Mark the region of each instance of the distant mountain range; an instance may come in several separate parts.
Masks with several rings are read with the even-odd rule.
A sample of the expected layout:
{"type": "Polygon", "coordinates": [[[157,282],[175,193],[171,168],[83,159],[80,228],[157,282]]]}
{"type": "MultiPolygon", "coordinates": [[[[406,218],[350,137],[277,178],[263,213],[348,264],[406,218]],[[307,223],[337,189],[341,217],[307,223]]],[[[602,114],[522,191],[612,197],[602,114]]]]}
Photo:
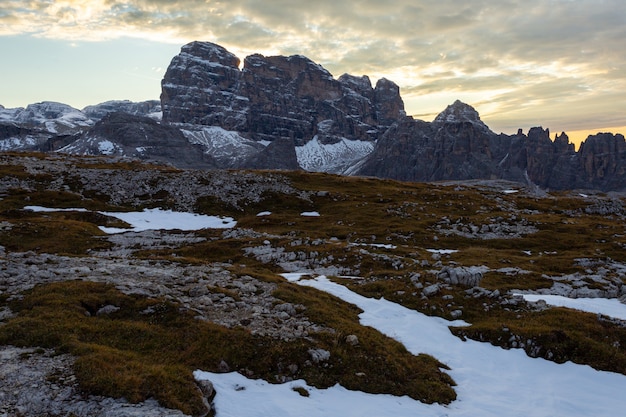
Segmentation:
{"type": "Polygon", "coordinates": [[[90,155],[102,154],[163,162],[182,168],[209,169],[239,168],[252,169],[301,169],[351,175],[362,175],[410,181],[505,179],[549,189],[595,189],[605,191],[626,189],[626,141],[622,135],[606,133],[589,136],[576,151],[564,132],[551,140],[549,130],[538,127],[514,135],[496,134],[483,123],[475,109],[459,101],[450,105],[430,123],[406,115],[398,85],[383,78],[373,86],[367,76],[358,77],[345,74],[336,79],[324,68],[303,56],[264,56],[257,54],[246,57],[240,70],[240,59],[221,46],[206,42],[193,42],[184,46],[172,60],[163,79],[160,99],[146,102],[110,101],[78,110],[61,103],[43,102],[16,109],[0,108],[0,151],[29,150],[90,155]]]}

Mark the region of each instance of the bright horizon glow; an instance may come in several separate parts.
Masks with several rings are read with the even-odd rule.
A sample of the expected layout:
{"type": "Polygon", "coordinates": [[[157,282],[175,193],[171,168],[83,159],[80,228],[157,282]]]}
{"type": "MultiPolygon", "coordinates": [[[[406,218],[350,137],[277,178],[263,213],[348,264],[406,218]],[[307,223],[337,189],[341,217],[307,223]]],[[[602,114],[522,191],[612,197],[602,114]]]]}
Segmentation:
{"type": "Polygon", "coordinates": [[[564,132],[568,135],[570,142],[575,144],[577,149],[579,149],[580,143],[584,141],[591,135],[595,135],[599,133],[604,133],[621,134],[626,137],[626,126],[618,126],[616,127],[612,127],[596,128],[583,130],[579,130],[568,132],[564,132]]]}
{"type": "Polygon", "coordinates": [[[242,59],[253,52],[268,55],[304,55],[328,69],[336,78],[344,73],[369,76],[373,83],[382,76],[399,84],[407,113],[428,121],[458,99],[475,107],[491,130],[510,134],[536,126],[567,132],[573,142],[579,142],[578,132],[599,131],[598,127],[617,126],[620,130],[608,129],[611,133],[625,133],[626,119],[626,51],[622,45],[626,35],[626,11],[621,0],[549,0],[489,0],[467,4],[446,0],[434,3],[421,0],[362,1],[356,9],[350,2],[319,0],[314,9],[305,0],[253,2],[234,0],[230,2],[184,0],[170,3],[157,0],[65,0],[46,2],[11,0],[0,6],[0,48],[5,58],[0,69],[0,103],[9,109],[43,101],[57,101],[79,108],[110,100],[140,101],[160,98],[160,81],[170,61],[185,43],[195,40],[209,41],[222,45],[242,59]]]}

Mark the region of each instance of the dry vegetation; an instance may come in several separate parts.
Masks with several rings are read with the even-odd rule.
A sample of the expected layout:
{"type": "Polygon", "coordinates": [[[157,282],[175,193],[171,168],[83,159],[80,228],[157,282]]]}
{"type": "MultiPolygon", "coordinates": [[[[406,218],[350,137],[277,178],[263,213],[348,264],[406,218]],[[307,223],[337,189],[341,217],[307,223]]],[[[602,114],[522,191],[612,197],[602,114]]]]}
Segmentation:
{"type": "MultiPolygon", "coordinates": [[[[308,319],[329,329],[292,342],[251,335],[245,327],[229,328],[196,320],[192,313],[164,300],[125,295],[110,286],[73,280],[39,287],[19,298],[8,300],[0,294],[0,303],[19,314],[0,327],[0,344],[50,347],[78,356],[75,370],[84,391],[137,401],[153,396],[165,405],[199,415],[203,407],[191,374],[195,368],[216,371],[223,360],[231,369],[274,382],[288,378],[304,378],[316,387],[339,383],[351,389],[411,396],[429,402],[447,403],[454,399],[453,383],[435,357],[410,355],[400,344],[359,323],[356,308],[326,294],[285,282],[278,275],[285,265],[255,256],[245,248],[265,247],[297,254],[312,268],[331,265],[359,275],[360,280],[335,278],[361,294],[389,299],[426,314],[450,318],[455,310],[473,326],[451,329],[455,334],[507,347],[522,347],[530,354],[561,362],[568,360],[626,374],[626,328],[623,323],[562,308],[540,310],[519,301],[509,303],[509,291],[548,288],[554,283],[549,277],[579,274],[586,277],[593,272],[577,260],[585,257],[601,265],[610,262],[625,263],[626,228],[620,198],[597,195],[589,197],[563,193],[538,197],[530,192],[502,193],[504,185],[415,184],[299,172],[278,173],[303,194],[267,193],[258,201],[236,207],[213,195],[196,199],[195,210],[200,213],[235,216],[238,229],[255,231],[226,239],[220,230],[197,231],[206,241],[166,250],[140,250],[134,256],[152,260],[171,259],[188,264],[227,263],[235,275],[247,275],[276,284],[275,298],[302,306],[308,319]],[[480,284],[485,293],[473,292],[460,285],[443,286],[434,296],[424,297],[423,288],[438,282],[437,273],[443,266],[487,267],[480,284]],[[495,223],[523,232],[518,236],[479,237],[495,223]],[[311,364],[308,349],[326,349],[331,355],[327,364],[311,364]],[[120,311],[96,317],[95,311],[108,304],[120,306],[120,311]],[[599,201],[611,201],[613,210],[596,210],[599,201]],[[437,255],[427,249],[453,249],[459,252],[437,255]],[[318,211],[321,217],[301,217],[303,211],[318,211]],[[346,335],[357,335],[358,345],[346,343],[346,335]],[[260,211],[272,211],[270,216],[256,216],[260,211]]],[[[21,209],[26,205],[87,208],[93,210],[115,210],[103,194],[71,185],[72,192],[52,189],[50,175],[30,176],[17,161],[4,162],[0,175],[33,182],[31,189],[7,188],[0,203],[0,244],[7,250],[80,255],[110,247],[97,225],[118,226],[114,219],[92,212],[29,213],[21,209]]],[[[135,163],[81,161],[74,168],[113,170],[138,170],[135,163]]],[[[174,207],[168,196],[157,191],[143,202],[146,207],[174,207]]],[[[174,170],[144,166],[159,175],[186,175],[174,170]]],[[[607,267],[606,277],[626,283],[619,273],[607,267]]],[[[208,290],[236,297],[226,289],[213,287],[208,290]]]]}

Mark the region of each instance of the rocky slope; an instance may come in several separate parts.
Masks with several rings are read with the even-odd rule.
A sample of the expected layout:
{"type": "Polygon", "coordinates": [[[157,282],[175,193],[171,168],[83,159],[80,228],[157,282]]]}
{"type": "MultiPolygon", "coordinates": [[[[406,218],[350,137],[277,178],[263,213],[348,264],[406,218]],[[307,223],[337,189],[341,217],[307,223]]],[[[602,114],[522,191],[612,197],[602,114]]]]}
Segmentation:
{"type": "Polygon", "coordinates": [[[76,109],[66,104],[54,102],[44,102],[31,104],[24,108],[13,108],[7,109],[0,105],[0,151],[23,150],[31,150],[54,151],[78,139],[107,114],[113,112],[123,112],[139,116],[148,116],[157,120],[161,118],[159,101],[150,101],[139,103],[135,103],[128,101],[111,101],[86,107],[82,110],[76,109]]]}
{"type": "MultiPolygon", "coordinates": [[[[299,354],[267,363],[271,383],[300,378],[317,366],[329,385],[336,383],[332,372],[365,357],[356,381],[369,391],[380,389],[367,383],[375,376],[406,369],[404,360],[379,365],[386,358],[395,356],[396,348],[373,354],[367,349],[382,342],[356,323],[346,330],[344,320],[358,320],[357,309],[335,311],[339,300],[294,287],[278,275],[285,271],[346,278],[338,281],[369,297],[384,298],[430,315],[468,320],[473,326],[453,329],[459,337],[491,342],[507,349],[518,348],[535,357],[588,364],[598,369],[626,373],[626,327],[623,321],[562,309],[551,309],[544,303],[525,303],[516,293],[556,294],[569,297],[626,298],[625,205],[623,195],[560,193],[552,195],[511,181],[486,181],[416,184],[289,171],[282,172],[203,170],[182,171],[163,166],[131,164],[114,157],[82,157],[23,153],[0,156],[0,338],[21,341],[0,346],[0,415],[153,416],[182,416],[182,412],[164,408],[152,399],[130,402],[112,395],[88,395],[75,365],[88,359],[67,353],[67,344],[56,349],[23,342],[19,332],[3,332],[38,313],[38,309],[19,310],[20,302],[34,289],[81,282],[104,284],[134,299],[175,303],[177,314],[192,314],[192,320],[261,339],[264,345],[299,346],[299,354]],[[107,235],[98,228],[113,221],[104,211],[140,210],[146,207],[219,215],[233,215],[238,225],[225,230],[151,230],[107,235]],[[43,205],[68,211],[31,211],[31,205],[43,205]],[[305,212],[316,212],[319,216],[301,216],[305,212]]],[[[121,319],[115,312],[128,306],[107,299],[93,309],[93,293],[79,294],[77,329],[121,319]]],[[[261,378],[254,366],[260,359],[256,350],[244,364],[238,354],[203,361],[203,368],[221,372],[234,370],[261,378]]],[[[161,318],[158,308],[144,309],[134,320],[147,320],[146,334],[161,318]]],[[[129,360],[147,346],[119,343],[114,350],[129,360]]],[[[210,344],[192,353],[194,357],[209,354],[219,347],[210,344]]],[[[186,348],[194,343],[191,337],[184,340],[186,348]]],[[[46,315],[46,326],[54,326],[46,315]]],[[[483,129],[476,119],[473,127],[483,129]]]]}
{"type": "Polygon", "coordinates": [[[57,150],[61,153],[87,155],[114,155],[166,163],[176,160],[176,166],[182,168],[210,169],[216,167],[210,156],[203,152],[200,147],[189,142],[179,129],[159,123],[150,118],[121,112],[112,112],[105,115],[87,132],[67,145],[57,150]]]}

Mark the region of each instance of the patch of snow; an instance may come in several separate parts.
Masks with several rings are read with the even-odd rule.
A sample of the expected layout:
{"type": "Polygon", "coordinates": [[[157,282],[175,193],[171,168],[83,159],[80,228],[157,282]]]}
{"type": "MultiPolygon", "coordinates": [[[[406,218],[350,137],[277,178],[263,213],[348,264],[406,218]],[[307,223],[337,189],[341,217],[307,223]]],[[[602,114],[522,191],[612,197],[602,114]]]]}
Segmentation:
{"type": "Polygon", "coordinates": [[[304,145],[295,147],[297,159],[300,166],[307,171],[340,173],[373,151],[374,146],[374,142],[367,141],[349,140],[343,137],[339,142],[332,144],[322,144],[316,136],[304,145]]]}
{"type": "Polygon", "coordinates": [[[297,282],[304,276],[309,275],[306,273],[301,273],[295,272],[297,273],[285,273],[279,274],[289,282],[297,282]]]}
{"type": "Polygon", "coordinates": [[[182,125],[181,130],[190,143],[201,145],[205,153],[209,154],[217,160],[235,162],[238,160],[244,160],[248,157],[258,152],[267,145],[244,138],[237,132],[233,131],[229,131],[217,126],[206,126],[199,130],[195,129],[191,130],[182,125]]]}
{"type": "Polygon", "coordinates": [[[264,211],[259,213],[255,216],[259,217],[268,216],[272,214],[272,212],[268,211],[264,211]]]}
{"type": "Polygon", "coordinates": [[[156,112],[152,112],[147,114],[146,116],[156,121],[161,121],[162,119],[163,113],[162,111],[158,111],[156,112]]]}
{"type": "Polygon", "coordinates": [[[131,225],[132,229],[127,229],[100,227],[100,229],[106,233],[121,233],[129,231],[137,232],[147,230],[171,230],[178,229],[187,231],[192,230],[198,230],[208,228],[231,228],[235,227],[237,222],[232,217],[222,217],[202,215],[193,213],[177,212],[155,208],[156,209],[145,209],[141,212],[98,212],[105,215],[117,218],[131,225]]]}
{"type": "Polygon", "coordinates": [[[463,341],[450,333],[449,326],[463,326],[468,324],[460,320],[453,321],[427,316],[383,299],[365,298],[322,276],[312,279],[299,280],[302,274],[282,274],[286,279],[327,292],[359,307],[364,312],[359,315],[362,325],[371,326],[401,342],[414,354],[425,353],[433,356],[452,368],[448,372],[456,383],[457,400],[446,406],[435,404],[428,405],[405,397],[368,394],[348,390],[338,385],[322,390],[308,386],[304,381],[293,381],[283,384],[270,384],[257,380],[250,380],[237,373],[219,374],[196,372],[195,377],[199,379],[210,379],[217,391],[214,401],[218,417],[258,417],[270,415],[320,417],[332,416],[423,417],[468,417],[473,416],[496,417],[544,417],[559,416],[576,417],[621,415],[626,406],[626,398],[623,394],[626,376],[616,373],[596,371],[592,367],[570,363],[558,364],[542,359],[528,357],[522,349],[505,350],[490,344],[469,340],[463,341]],[[310,395],[304,398],[292,390],[299,387],[306,389],[310,395]]]}
{"type": "Polygon", "coordinates": [[[85,212],[89,211],[83,208],[51,208],[40,206],[25,206],[24,208],[25,210],[29,210],[35,212],[65,212],[63,211],[72,212],[72,211],[79,212],[85,212]]]}
{"type": "Polygon", "coordinates": [[[451,254],[459,252],[457,251],[459,250],[445,249],[427,249],[427,251],[431,253],[444,254],[451,254]]]}
{"type": "Polygon", "coordinates": [[[328,133],[332,127],[334,123],[335,122],[331,119],[327,119],[327,120],[320,121],[317,125],[318,131],[322,132],[323,133],[328,133]]]}
{"type": "Polygon", "coordinates": [[[507,153],[504,157],[498,164],[498,166],[502,166],[504,163],[508,158],[509,157],[509,153],[507,153]]]}
{"type": "Polygon", "coordinates": [[[318,217],[320,216],[319,212],[313,211],[309,211],[311,212],[302,212],[300,215],[304,217],[318,217]]]}
{"type": "Polygon", "coordinates": [[[531,294],[513,294],[520,295],[527,301],[532,302],[543,300],[549,305],[559,307],[564,307],[586,312],[597,314],[601,314],[610,317],[622,320],[626,320],[626,304],[624,304],[617,299],[593,298],[576,298],[576,299],[555,295],[531,294]]]}
{"type": "Polygon", "coordinates": [[[364,243],[353,243],[349,245],[358,246],[369,246],[378,248],[391,249],[396,249],[397,247],[396,245],[388,244],[378,244],[374,243],[370,244],[364,243]]]}
{"type": "MultiPolygon", "coordinates": [[[[193,376],[199,380],[210,380],[217,393],[214,401],[217,417],[266,417],[270,416],[291,417],[311,417],[368,416],[385,417],[424,416],[423,412],[430,407],[407,397],[397,397],[390,395],[374,395],[346,389],[339,385],[326,389],[320,389],[310,386],[303,379],[280,384],[271,384],[262,380],[249,379],[238,373],[215,373],[195,371],[193,376]],[[301,396],[295,389],[303,389],[309,393],[308,397],[301,396]]],[[[443,406],[438,409],[444,410],[443,406]]]]}
{"type": "Polygon", "coordinates": [[[518,191],[520,190],[512,189],[506,189],[508,190],[503,190],[503,193],[506,194],[512,194],[520,192],[518,191]]]}
{"type": "Polygon", "coordinates": [[[114,153],[116,148],[115,146],[111,141],[107,140],[103,140],[98,143],[98,149],[101,154],[106,155],[110,155],[114,153]]]}
{"type": "MultiPolygon", "coordinates": [[[[131,231],[136,232],[148,230],[180,230],[189,231],[210,228],[218,229],[235,227],[237,223],[233,218],[203,215],[192,213],[171,211],[156,208],[152,209],[145,209],[141,212],[107,212],[99,211],[98,213],[119,219],[129,224],[132,228],[115,228],[100,226],[99,228],[104,232],[110,234],[122,233],[131,231]]],[[[69,208],[65,209],[41,207],[42,206],[26,206],[24,209],[40,212],[71,211],[78,211],[85,212],[89,210],[82,208],[69,208]]]]}
{"type": "Polygon", "coordinates": [[[0,140],[0,151],[7,151],[24,149],[34,147],[38,142],[35,137],[29,135],[23,138],[17,137],[12,137],[0,140]]]}
{"type": "Polygon", "coordinates": [[[25,109],[20,107],[16,108],[4,108],[4,107],[0,109],[0,121],[7,122],[15,122],[16,116],[22,112],[25,109]]]}

